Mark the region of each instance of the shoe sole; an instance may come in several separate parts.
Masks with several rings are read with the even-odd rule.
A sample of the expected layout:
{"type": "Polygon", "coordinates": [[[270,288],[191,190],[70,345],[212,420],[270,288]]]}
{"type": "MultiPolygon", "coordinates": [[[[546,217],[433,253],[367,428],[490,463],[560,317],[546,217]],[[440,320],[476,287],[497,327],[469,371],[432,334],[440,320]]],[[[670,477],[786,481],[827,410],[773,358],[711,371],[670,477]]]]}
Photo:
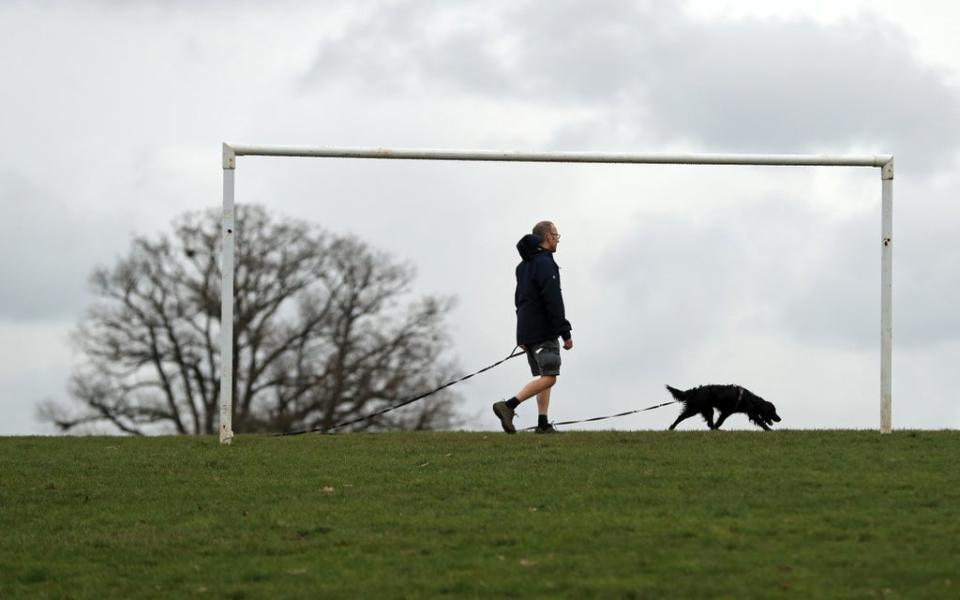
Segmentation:
{"type": "Polygon", "coordinates": [[[499,418],[502,427],[505,432],[509,434],[515,434],[516,430],[511,421],[502,416],[498,410],[496,406],[494,406],[493,409],[494,414],[499,418]]]}

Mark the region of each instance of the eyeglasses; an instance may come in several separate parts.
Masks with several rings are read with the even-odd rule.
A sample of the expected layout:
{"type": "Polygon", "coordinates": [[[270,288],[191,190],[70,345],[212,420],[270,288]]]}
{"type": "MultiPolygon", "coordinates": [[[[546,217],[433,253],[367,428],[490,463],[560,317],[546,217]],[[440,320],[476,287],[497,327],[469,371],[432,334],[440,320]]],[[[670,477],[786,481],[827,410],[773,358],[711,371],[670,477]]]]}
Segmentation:
{"type": "Polygon", "coordinates": [[[551,232],[551,234],[555,239],[559,240],[561,237],[562,236],[558,233],[555,233],[551,232]]]}

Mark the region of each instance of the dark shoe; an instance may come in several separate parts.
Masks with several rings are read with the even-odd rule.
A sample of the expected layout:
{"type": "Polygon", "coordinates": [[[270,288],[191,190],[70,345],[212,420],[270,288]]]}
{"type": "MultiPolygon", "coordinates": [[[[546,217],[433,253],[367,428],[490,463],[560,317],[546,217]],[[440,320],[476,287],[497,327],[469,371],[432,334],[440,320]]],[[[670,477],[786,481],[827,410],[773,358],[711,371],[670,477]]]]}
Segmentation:
{"type": "Polygon", "coordinates": [[[493,404],[493,411],[500,420],[502,428],[506,433],[511,434],[517,433],[512,421],[515,415],[515,411],[507,406],[505,401],[500,401],[493,404]]]}
{"type": "Polygon", "coordinates": [[[549,424],[544,427],[537,426],[534,432],[538,434],[556,434],[560,432],[551,425],[549,424]]]}

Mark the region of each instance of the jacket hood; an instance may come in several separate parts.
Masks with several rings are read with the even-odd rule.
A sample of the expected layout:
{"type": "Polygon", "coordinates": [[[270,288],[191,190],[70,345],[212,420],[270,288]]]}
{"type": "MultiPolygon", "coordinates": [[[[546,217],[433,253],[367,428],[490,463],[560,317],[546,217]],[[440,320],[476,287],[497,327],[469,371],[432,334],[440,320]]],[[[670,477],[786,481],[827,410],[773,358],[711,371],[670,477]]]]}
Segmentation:
{"type": "Polygon", "coordinates": [[[520,239],[516,245],[518,251],[522,259],[526,261],[531,259],[540,252],[545,251],[541,247],[542,238],[534,234],[527,234],[520,239]]]}

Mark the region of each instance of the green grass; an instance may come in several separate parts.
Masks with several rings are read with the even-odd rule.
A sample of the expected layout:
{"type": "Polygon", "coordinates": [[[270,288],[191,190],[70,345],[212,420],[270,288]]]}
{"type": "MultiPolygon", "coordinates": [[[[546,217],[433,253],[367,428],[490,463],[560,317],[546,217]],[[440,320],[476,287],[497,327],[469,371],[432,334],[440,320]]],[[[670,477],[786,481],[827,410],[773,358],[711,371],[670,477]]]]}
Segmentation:
{"type": "Polygon", "coordinates": [[[439,597],[766,598],[960,598],[960,432],[781,431],[777,432],[567,432],[558,436],[452,433],[312,435],[288,438],[241,436],[228,448],[209,438],[0,438],[0,598],[26,597],[427,598],[439,597]]]}

